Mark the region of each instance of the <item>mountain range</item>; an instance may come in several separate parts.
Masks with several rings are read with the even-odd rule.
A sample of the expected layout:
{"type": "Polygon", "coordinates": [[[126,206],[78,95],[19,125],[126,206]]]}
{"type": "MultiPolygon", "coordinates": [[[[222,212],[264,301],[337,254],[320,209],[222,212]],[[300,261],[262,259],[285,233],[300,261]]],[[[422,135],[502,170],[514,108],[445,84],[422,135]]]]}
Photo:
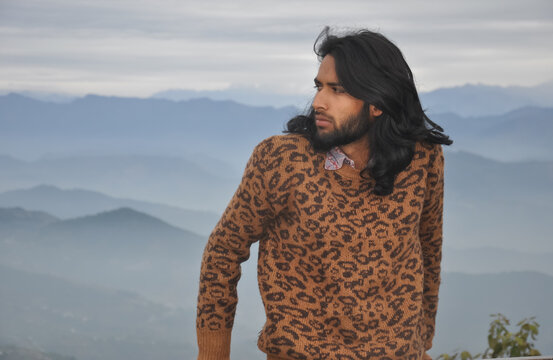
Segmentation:
{"type": "Polygon", "coordinates": [[[0,194],[0,207],[19,207],[47,212],[58,218],[66,219],[84,216],[125,207],[131,208],[158,218],[172,225],[203,235],[209,235],[221,215],[212,211],[203,211],[187,209],[156,203],[108,196],[102,193],[83,189],[63,189],[50,185],[39,185],[31,188],[7,191],[0,194]]]}
{"type": "Polygon", "coordinates": [[[78,360],[139,359],[162,359],[191,358],[195,347],[192,334],[194,333],[194,312],[172,308],[155,303],[133,293],[105,287],[90,285],[53,276],[24,271],[0,265],[0,345],[11,345],[62,354],[66,357],[71,356],[78,360]]]}
{"type": "MultiPolygon", "coordinates": [[[[151,359],[196,358],[194,321],[195,311],[167,307],[147,300],[136,294],[70,281],[57,277],[24,271],[0,265],[0,343],[62,354],[64,360],[70,356],[80,360],[151,359]]],[[[511,273],[470,275],[457,273],[446,273],[443,277],[434,345],[430,353],[434,358],[442,353],[451,353],[456,350],[468,350],[474,353],[483,351],[486,347],[486,340],[491,314],[501,312],[515,323],[524,318],[535,316],[540,326],[536,347],[544,354],[553,354],[553,344],[549,341],[553,336],[553,315],[550,310],[550,305],[553,301],[553,277],[531,272],[509,272],[511,273]],[[538,293],[542,296],[527,296],[538,293]]],[[[244,278],[239,284],[239,301],[233,334],[232,358],[264,360],[263,354],[256,348],[256,336],[263,323],[263,312],[260,302],[252,306],[251,298],[259,298],[257,292],[245,292],[249,286],[256,286],[255,281],[244,285],[244,278]]]]}
{"type": "MultiPolygon", "coordinates": [[[[201,255],[206,239],[176,228],[148,215],[126,208],[62,221],[43,212],[29,212],[17,208],[0,210],[0,224],[11,224],[12,229],[19,229],[7,235],[0,234],[0,291],[0,343],[11,343],[19,346],[38,345],[43,349],[84,359],[117,359],[132,346],[133,358],[142,359],[157,353],[156,358],[194,357],[194,313],[201,255]]],[[[448,272],[446,264],[440,299],[436,341],[433,355],[462,348],[475,352],[483,350],[490,314],[500,312],[517,321],[524,317],[535,316],[541,325],[538,346],[542,351],[553,352],[552,344],[546,340],[553,337],[553,319],[549,304],[553,301],[553,277],[535,272],[504,272],[469,274],[448,272]]],[[[237,313],[233,350],[241,358],[262,358],[255,348],[255,338],[263,323],[263,310],[257,290],[255,255],[256,243],[252,248],[252,259],[242,265],[243,275],[238,287],[240,301],[237,313]]],[[[468,268],[480,261],[465,257],[468,268]]],[[[488,249],[479,256],[494,254],[494,249],[488,249]]],[[[443,260],[452,261],[450,252],[443,260]]]]}
{"type": "Polygon", "coordinates": [[[442,88],[420,94],[421,101],[423,106],[430,114],[449,113],[453,113],[463,117],[475,117],[499,115],[513,111],[520,108],[531,107],[553,107],[553,81],[548,81],[535,86],[524,87],[522,86],[509,86],[505,87],[480,84],[468,84],[447,88],[442,88]]]}
{"type": "Polygon", "coordinates": [[[445,131],[454,141],[452,149],[461,150],[504,162],[516,161],[553,160],[553,144],[549,139],[553,132],[553,108],[524,107],[499,115],[471,117],[463,117],[450,113],[432,115],[432,119],[443,127],[445,131]]]}
{"type": "MultiPolygon", "coordinates": [[[[469,84],[432,90],[418,93],[423,106],[430,114],[443,113],[455,113],[462,116],[476,116],[499,115],[523,107],[531,106],[546,107],[553,107],[553,82],[552,80],[533,86],[495,86],[483,84],[469,84]]],[[[179,101],[204,98],[220,101],[232,101],[251,106],[267,106],[278,107],[293,106],[303,109],[310,102],[312,95],[308,94],[299,94],[291,95],[274,93],[265,89],[244,87],[240,88],[232,87],[224,90],[207,90],[201,91],[185,89],[171,89],[154,93],[151,98],[179,101]]],[[[23,91],[19,93],[30,98],[46,102],[67,103],[78,97],[66,94],[45,93],[28,91],[23,91]]]]}
{"type": "MultiPolygon", "coordinates": [[[[295,108],[252,107],[229,101],[216,101],[204,98],[176,102],[162,99],[147,99],[92,96],[76,99],[69,103],[50,103],[38,101],[15,94],[0,96],[0,154],[28,160],[35,160],[42,157],[65,157],[79,155],[93,156],[104,155],[138,155],[178,157],[204,164],[204,168],[224,174],[230,171],[234,174],[242,169],[254,146],[265,137],[281,133],[289,119],[300,111],[295,108]]],[[[538,107],[530,105],[499,114],[465,116],[450,112],[433,112],[430,117],[445,129],[446,133],[454,140],[453,149],[466,151],[502,161],[537,160],[553,160],[553,146],[549,139],[553,131],[553,107],[538,107]]]]}
{"type": "MultiPolygon", "coordinates": [[[[264,137],[280,133],[288,119],[299,112],[299,102],[286,107],[260,106],[269,96],[249,97],[247,89],[240,96],[259,102],[254,106],[237,103],[233,97],[215,99],[197,98],[211,94],[168,92],[144,99],[111,97],[92,95],[73,99],[51,98],[41,101],[17,94],[0,96],[0,304],[0,352],[10,348],[31,358],[51,351],[59,359],[182,358],[195,358],[194,331],[195,303],[201,256],[207,237],[233,193],[253,147],[264,137]]],[[[437,334],[432,355],[464,348],[474,353],[483,350],[491,313],[502,312],[515,322],[534,314],[541,325],[538,346],[544,354],[553,354],[553,315],[550,309],[553,302],[553,246],[551,242],[553,206],[553,82],[530,88],[470,85],[420,94],[429,115],[455,140],[451,147],[445,147],[445,191],[443,276],[437,334]]],[[[250,260],[243,265],[243,276],[238,286],[240,299],[233,336],[233,357],[248,359],[263,359],[254,342],[265,318],[257,290],[254,243],[250,260]]]]}
{"type": "Polygon", "coordinates": [[[282,132],[285,122],[298,111],[294,108],[251,107],[228,101],[215,101],[207,99],[197,99],[179,102],[157,99],[121,98],[89,95],[63,104],[42,102],[14,94],[0,96],[0,153],[26,159],[35,159],[48,154],[62,156],[79,154],[96,155],[159,155],[197,159],[224,174],[227,169],[219,169],[218,159],[223,158],[233,164],[244,165],[253,147],[263,138],[282,132]]]}
{"type": "MultiPolygon", "coordinates": [[[[48,184],[63,188],[75,188],[101,192],[115,198],[126,198],[177,206],[185,209],[221,211],[226,205],[239,182],[240,176],[225,173],[219,174],[206,170],[201,164],[176,157],[125,155],[104,156],[91,156],[55,158],[26,162],[7,157],[0,157],[0,165],[4,170],[0,175],[0,191],[8,191],[48,184]]],[[[13,203],[14,207],[22,205],[13,203]]]]}
{"type": "Polygon", "coordinates": [[[0,231],[0,264],[4,264],[15,268],[62,277],[66,279],[136,292],[148,298],[167,305],[181,306],[193,303],[196,289],[191,292],[188,286],[197,283],[202,252],[207,238],[170,225],[156,218],[129,208],[122,208],[91,215],[64,220],[57,219],[42,212],[27,212],[19,208],[3,208],[0,212],[0,223],[11,231],[0,231]],[[17,221],[23,217],[27,218],[25,222],[17,221]]]}
{"type": "MultiPolygon", "coordinates": [[[[196,177],[181,168],[182,162],[158,157],[165,165],[161,168],[158,163],[142,157],[106,157],[104,161],[92,161],[88,158],[73,158],[27,162],[13,160],[0,162],[4,170],[0,175],[0,181],[7,189],[0,194],[0,207],[22,207],[28,210],[42,210],[61,218],[66,218],[87,215],[120,207],[130,207],[161,218],[169,223],[207,235],[230,199],[239,181],[239,177],[224,180],[207,173],[202,177],[196,177]],[[86,171],[82,170],[79,164],[88,164],[86,171]],[[102,174],[95,178],[91,174],[102,174]],[[142,199],[137,202],[128,199],[142,199]],[[132,178],[127,175],[134,171],[132,178]],[[138,164],[141,169],[136,171],[138,164]]],[[[492,247],[536,253],[549,253],[553,251],[550,235],[553,231],[553,225],[550,220],[553,216],[553,161],[513,162],[506,163],[495,161],[469,153],[445,150],[445,200],[444,229],[446,245],[457,249],[492,247]]]]}
{"type": "Polygon", "coordinates": [[[0,356],[2,360],[23,360],[21,359],[30,360],[76,360],[76,358],[72,356],[65,356],[55,353],[50,352],[46,352],[35,349],[20,346],[10,345],[0,345],[0,356]]]}

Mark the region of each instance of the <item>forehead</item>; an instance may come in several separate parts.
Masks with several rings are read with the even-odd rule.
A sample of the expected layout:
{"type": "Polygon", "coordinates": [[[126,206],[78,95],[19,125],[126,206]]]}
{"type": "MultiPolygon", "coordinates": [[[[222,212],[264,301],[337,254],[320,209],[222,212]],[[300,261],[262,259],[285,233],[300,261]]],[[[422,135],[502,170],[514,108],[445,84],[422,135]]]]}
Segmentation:
{"type": "Polygon", "coordinates": [[[335,82],[335,83],[339,82],[335,69],[335,62],[334,58],[330,55],[326,55],[321,61],[316,79],[321,82],[335,82]]]}

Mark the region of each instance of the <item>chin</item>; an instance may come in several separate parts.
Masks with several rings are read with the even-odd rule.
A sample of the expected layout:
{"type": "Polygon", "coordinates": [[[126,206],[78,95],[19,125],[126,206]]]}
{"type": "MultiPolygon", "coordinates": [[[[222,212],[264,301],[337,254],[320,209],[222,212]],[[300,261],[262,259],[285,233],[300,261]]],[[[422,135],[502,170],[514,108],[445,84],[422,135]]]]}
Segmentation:
{"type": "Polygon", "coordinates": [[[326,128],[317,128],[317,136],[328,136],[334,132],[330,129],[326,128]]]}

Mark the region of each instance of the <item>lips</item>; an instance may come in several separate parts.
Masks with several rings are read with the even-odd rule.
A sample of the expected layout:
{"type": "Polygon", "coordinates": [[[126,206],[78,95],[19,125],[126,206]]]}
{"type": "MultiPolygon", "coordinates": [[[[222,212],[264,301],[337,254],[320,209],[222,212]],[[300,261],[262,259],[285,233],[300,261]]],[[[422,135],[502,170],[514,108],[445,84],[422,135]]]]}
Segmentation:
{"type": "Polygon", "coordinates": [[[317,127],[327,127],[331,125],[332,124],[332,120],[328,117],[324,115],[318,114],[316,115],[315,116],[315,123],[317,127]]]}

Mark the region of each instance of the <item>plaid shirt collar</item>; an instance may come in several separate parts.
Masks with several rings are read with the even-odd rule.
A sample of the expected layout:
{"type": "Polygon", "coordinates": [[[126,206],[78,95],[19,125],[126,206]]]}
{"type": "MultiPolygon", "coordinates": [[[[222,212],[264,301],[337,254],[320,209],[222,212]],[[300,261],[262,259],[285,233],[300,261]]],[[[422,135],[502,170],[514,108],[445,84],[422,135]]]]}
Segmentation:
{"type": "Polygon", "coordinates": [[[354,161],[347,157],[347,155],[338,147],[336,146],[326,153],[325,168],[327,170],[336,170],[341,168],[345,163],[353,168],[355,168],[354,161]]]}

